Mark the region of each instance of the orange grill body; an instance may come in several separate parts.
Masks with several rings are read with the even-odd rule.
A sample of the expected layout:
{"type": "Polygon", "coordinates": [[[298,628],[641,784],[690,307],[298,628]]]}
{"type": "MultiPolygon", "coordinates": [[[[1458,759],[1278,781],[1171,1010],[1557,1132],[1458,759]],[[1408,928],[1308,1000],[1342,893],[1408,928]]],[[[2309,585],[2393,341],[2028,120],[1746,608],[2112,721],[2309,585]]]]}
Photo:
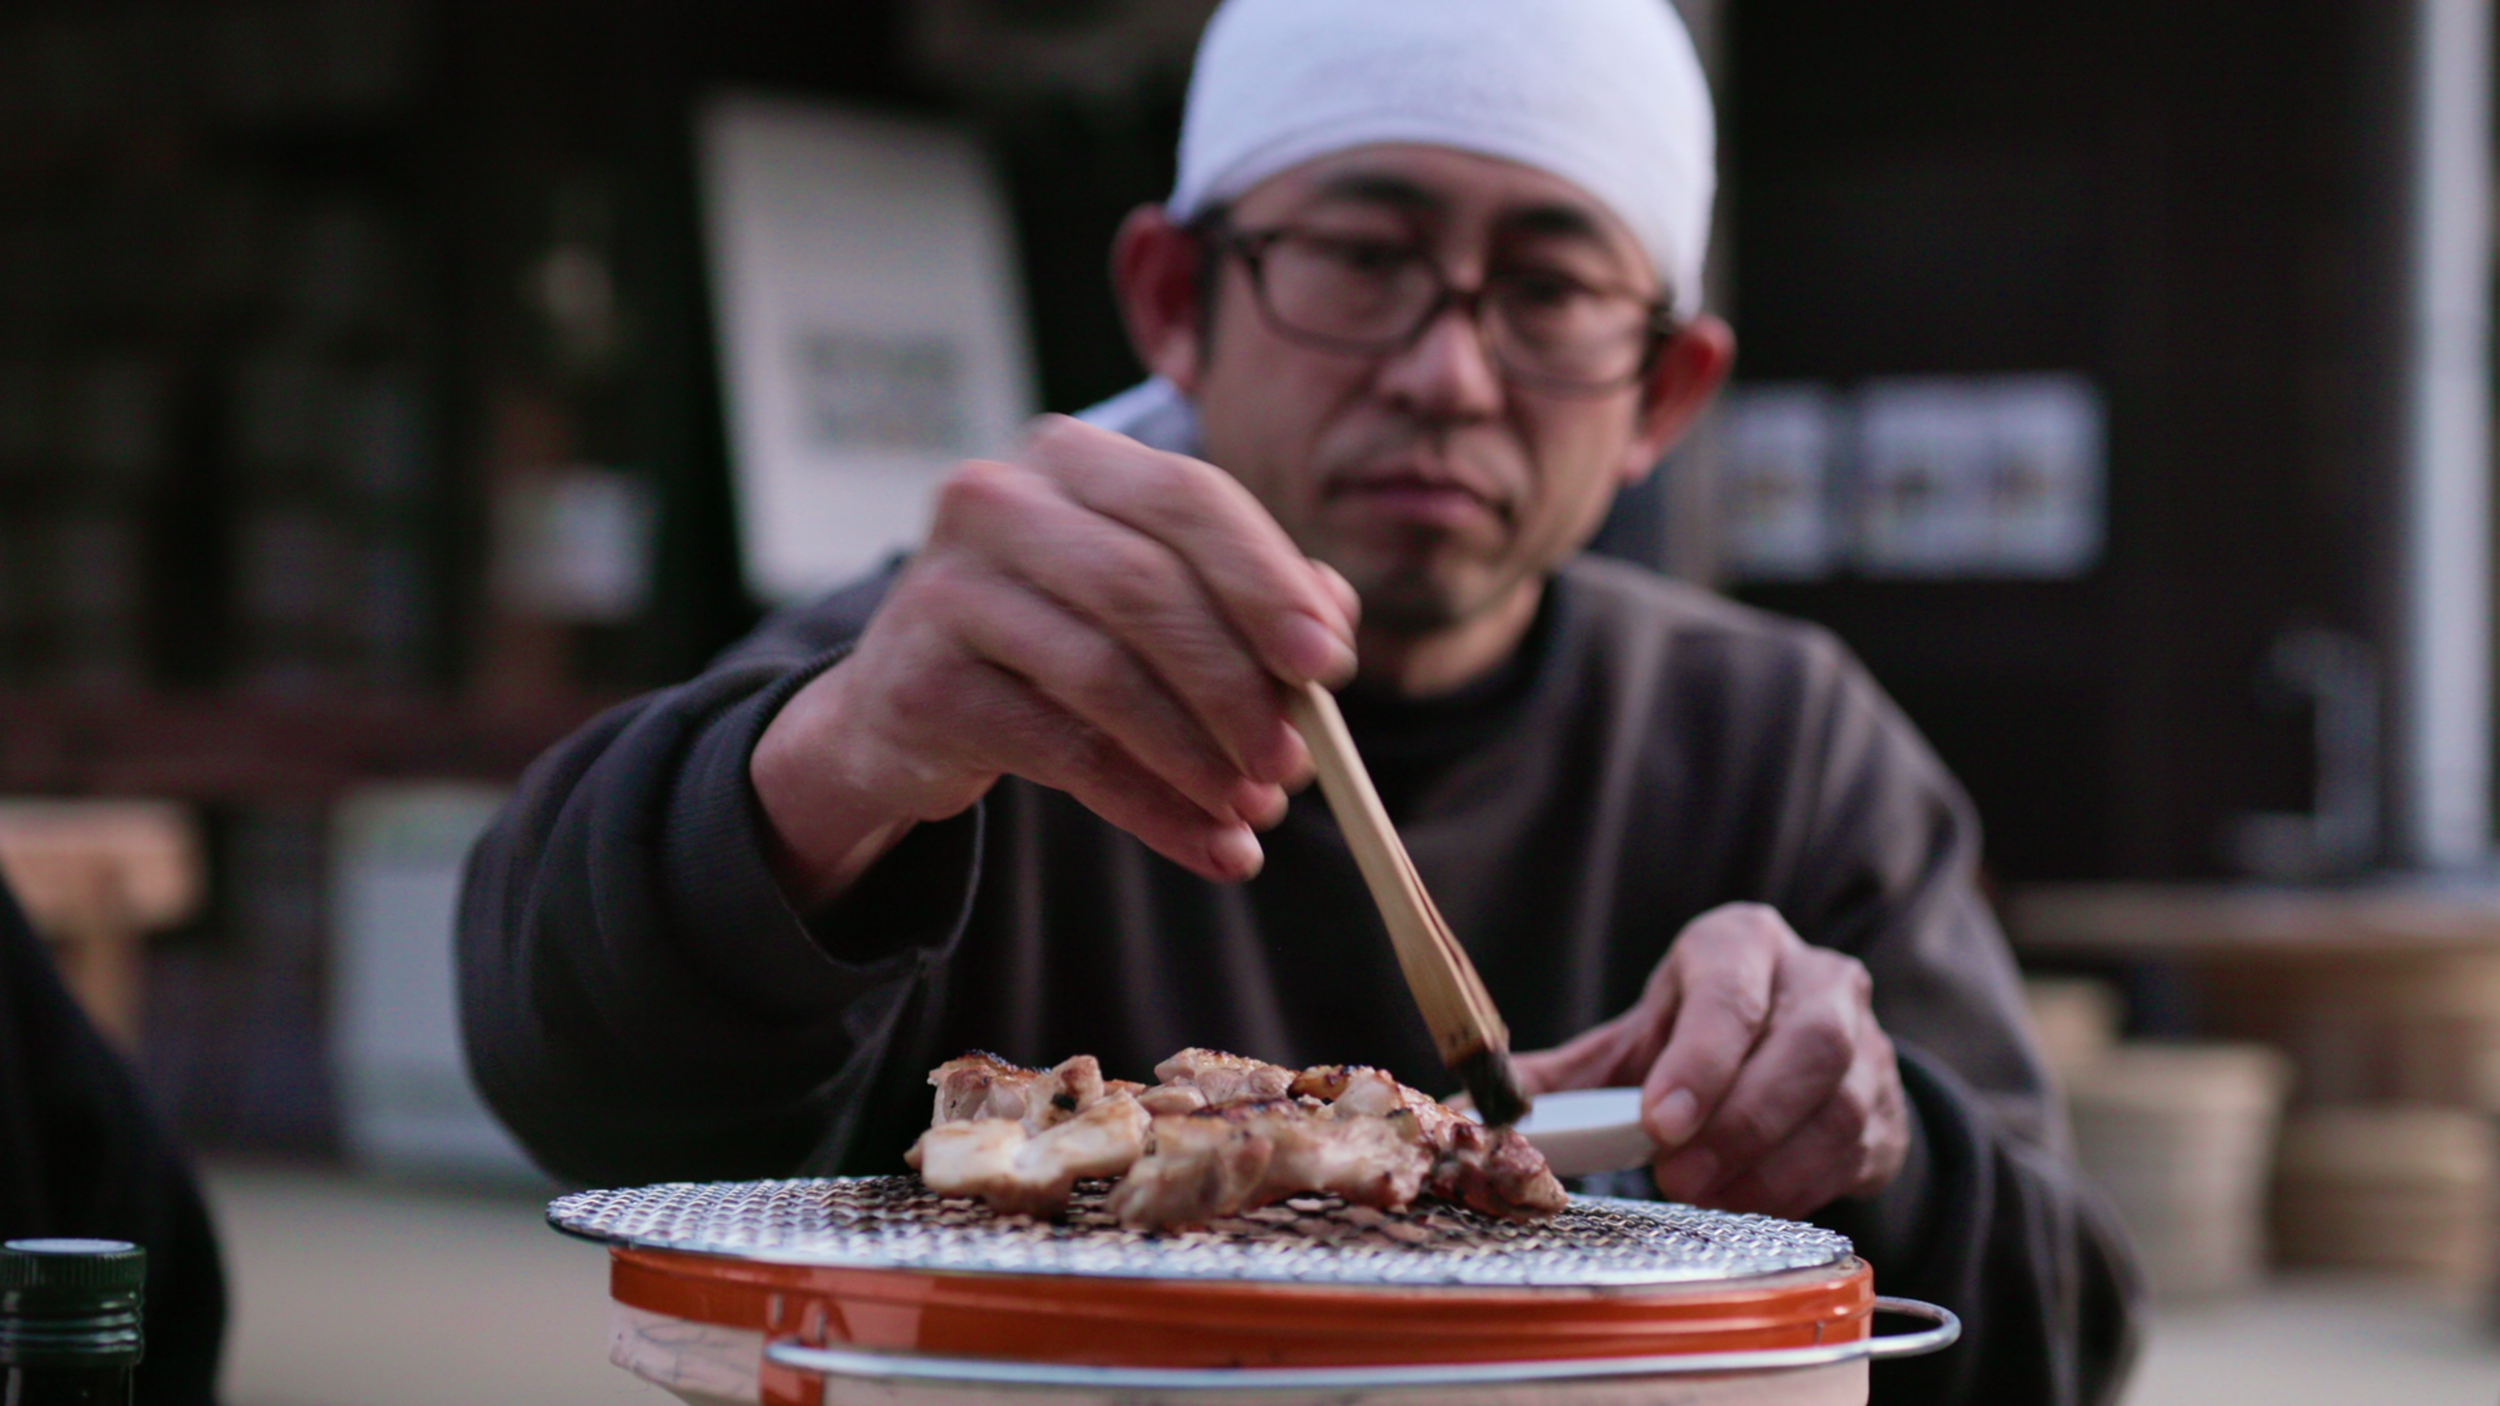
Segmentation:
{"type": "Polygon", "coordinates": [[[1645,1289],[1368,1288],[1212,1281],[1141,1280],[821,1267],[616,1246],[612,1251],[611,1293],[619,1304],[672,1317],[824,1345],[1039,1362],[1162,1367],[1321,1367],[1647,1356],[1813,1346],[1868,1337],[1874,1298],[1871,1270],[1854,1257],[1829,1267],[1734,1282],[1645,1289]]]}

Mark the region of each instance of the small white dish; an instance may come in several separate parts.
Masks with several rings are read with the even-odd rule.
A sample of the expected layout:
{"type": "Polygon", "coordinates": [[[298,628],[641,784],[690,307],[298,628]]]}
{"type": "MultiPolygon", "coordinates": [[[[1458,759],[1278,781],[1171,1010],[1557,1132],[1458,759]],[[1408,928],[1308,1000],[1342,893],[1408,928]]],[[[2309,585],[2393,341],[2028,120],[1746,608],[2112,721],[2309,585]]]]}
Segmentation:
{"type": "Polygon", "coordinates": [[[1657,1150],[1641,1121],[1641,1090],[1635,1087],[1553,1091],[1535,1096],[1530,1114],[1517,1125],[1518,1131],[1544,1155],[1556,1176],[1569,1177],[1622,1170],[1649,1165],[1657,1150]]]}

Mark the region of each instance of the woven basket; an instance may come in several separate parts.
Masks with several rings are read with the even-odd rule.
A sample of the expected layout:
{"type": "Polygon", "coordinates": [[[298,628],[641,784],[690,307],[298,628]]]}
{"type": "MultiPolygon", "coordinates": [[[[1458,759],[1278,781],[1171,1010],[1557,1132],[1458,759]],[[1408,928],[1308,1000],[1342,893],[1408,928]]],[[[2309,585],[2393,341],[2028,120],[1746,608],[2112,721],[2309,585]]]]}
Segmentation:
{"type": "Polygon", "coordinates": [[[2175,1299],[2242,1291],[2261,1277],[2266,1261],[2264,1204],[2277,1127],[2290,1080],[2289,1061],[2277,1051],[2260,1045],[2140,1045],[2120,1045],[2070,1075],[2069,1095],[2080,1161],[2114,1201],[2133,1233],[2149,1281],[2156,1294],[2175,1299]]]}
{"type": "Polygon", "coordinates": [[[2463,1290],[2489,1282],[2493,1263],[2492,1205],[2496,1178],[2500,1178],[2500,1149],[2487,1116],[2460,1109],[2394,1105],[2367,1105],[2315,1109],[2295,1114],[2285,1125],[2278,1168],[2274,1222],[2277,1243],[2285,1263],[2385,1271],[2463,1290]]]}

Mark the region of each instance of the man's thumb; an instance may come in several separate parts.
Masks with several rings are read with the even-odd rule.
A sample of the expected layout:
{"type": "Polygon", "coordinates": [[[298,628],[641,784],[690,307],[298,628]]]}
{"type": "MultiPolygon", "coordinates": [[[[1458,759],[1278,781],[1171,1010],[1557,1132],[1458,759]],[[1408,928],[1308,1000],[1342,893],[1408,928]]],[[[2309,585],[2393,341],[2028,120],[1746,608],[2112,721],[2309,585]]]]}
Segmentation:
{"type": "Polygon", "coordinates": [[[1622,1060],[1626,1037],[1621,1023],[1610,1020],[1553,1049],[1513,1054],[1512,1065],[1523,1089],[1530,1097],[1561,1089],[1601,1087],[1623,1081],[1616,1069],[1622,1060]]]}

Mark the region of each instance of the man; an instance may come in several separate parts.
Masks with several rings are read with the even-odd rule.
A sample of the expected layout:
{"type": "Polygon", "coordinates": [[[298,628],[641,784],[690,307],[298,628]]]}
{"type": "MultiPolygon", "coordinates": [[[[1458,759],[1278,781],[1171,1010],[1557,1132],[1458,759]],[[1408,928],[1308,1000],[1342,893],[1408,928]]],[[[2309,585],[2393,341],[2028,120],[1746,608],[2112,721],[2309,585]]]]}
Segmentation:
{"type": "Polygon", "coordinates": [[[2060,1118],[2022,1024],[2013,965],[1973,884],[1977,839],[1961,794],[1877,689],[1829,638],[1577,553],[1619,489],[1650,469],[1727,374],[1733,336],[1698,305],[1711,182],[1711,110],[1690,45],[1664,0],[1231,0],[1201,45],[1172,201],[1131,217],[1114,248],[1114,279],[1135,345],[1158,379],[1090,417],[1041,424],[1011,462],[964,464],[944,486],[929,541],[907,564],[774,620],[700,679],[613,712],[543,759],[474,859],[463,916],[464,1008],[480,1087],[549,1168],[591,1182],[893,1170],[926,1112],[925,1068],[970,1046],[1037,1063],[1088,1050],[1130,1076],[1182,1045],[1209,1044],[1284,1063],[1363,1061],[1448,1090],[1350,857],[1323,807],[1287,802],[1309,761],[1282,713],[1285,684],[1343,684],[1347,718],[1423,874],[1511,1023],[1531,1088],[1638,1083],[1667,1197],[1817,1219],[1851,1233],[1888,1291],[1932,1297],[1966,1316],[1961,1346],[1879,1377],[1879,1391],[1916,1402],[2103,1401],[2115,1393],[2129,1345],[2125,1255],[2060,1155],[2060,1118]]]}

